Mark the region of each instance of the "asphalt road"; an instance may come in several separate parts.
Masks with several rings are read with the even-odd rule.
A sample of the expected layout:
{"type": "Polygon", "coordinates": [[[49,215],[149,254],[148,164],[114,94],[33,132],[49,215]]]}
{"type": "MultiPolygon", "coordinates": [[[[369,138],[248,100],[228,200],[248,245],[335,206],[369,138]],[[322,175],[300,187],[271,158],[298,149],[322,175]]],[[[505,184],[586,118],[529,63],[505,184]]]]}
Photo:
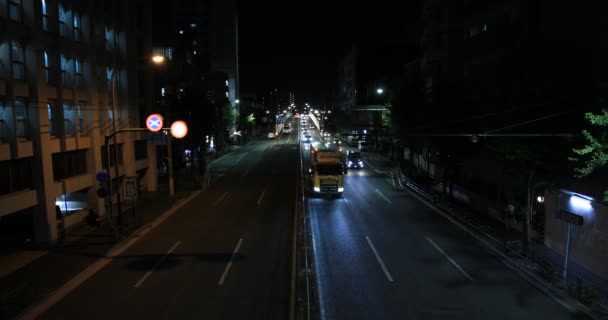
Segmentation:
{"type": "Polygon", "coordinates": [[[281,136],[277,141],[267,140],[254,141],[210,165],[211,172],[222,177],[211,187],[206,190],[131,247],[43,314],[44,319],[284,319],[289,316],[290,296],[293,217],[295,209],[298,162],[298,143],[297,134],[281,136]]]}
{"type": "MultiPolygon", "coordinates": [[[[341,199],[311,198],[306,204],[310,214],[313,242],[315,270],[322,319],[567,319],[586,319],[583,315],[572,312],[508,269],[478,241],[451,223],[407,192],[393,187],[388,161],[372,154],[364,152],[366,169],[350,169],[345,180],[345,192],[341,199]]],[[[319,140],[318,134],[313,134],[314,140],[319,140]]]]}

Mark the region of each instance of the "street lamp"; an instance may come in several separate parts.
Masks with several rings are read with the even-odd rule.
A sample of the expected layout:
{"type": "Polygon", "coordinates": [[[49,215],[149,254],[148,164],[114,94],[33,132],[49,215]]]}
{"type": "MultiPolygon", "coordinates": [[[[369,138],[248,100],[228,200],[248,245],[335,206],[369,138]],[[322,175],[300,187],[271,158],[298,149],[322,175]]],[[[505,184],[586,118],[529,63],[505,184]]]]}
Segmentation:
{"type": "Polygon", "coordinates": [[[377,88],[376,92],[377,92],[378,95],[382,95],[384,93],[384,89],[382,88],[377,88]]]}
{"type": "MultiPolygon", "coordinates": [[[[118,154],[116,134],[117,133],[116,126],[116,94],[116,67],[112,69],[111,78],[112,114],[111,130],[113,135],[114,159],[115,174],[117,181],[116,187],[117,207],[117,223],[120,225],[122,221],[121,202],[118,179],[119,178],[118,159],[118,154]]],[[[111,217],[113,215],[112,192],[112,184],[110,168],[110,156],[109,139],[106,139],[105,148],[106,146],[106,166],[108,178],[108,183],[109,213],[111,217]]],[[[156,64],[160,64],[164,62],[165,58],[161,55],[155,55],[150,59],[156,64]]],[[[170,192],[172,196],[174,192],[172,186],[172,178],[170,178],[170,192]]],[[[170,157],[169,160],[169,170],[172,171],[172,162],[170,157]]]]}

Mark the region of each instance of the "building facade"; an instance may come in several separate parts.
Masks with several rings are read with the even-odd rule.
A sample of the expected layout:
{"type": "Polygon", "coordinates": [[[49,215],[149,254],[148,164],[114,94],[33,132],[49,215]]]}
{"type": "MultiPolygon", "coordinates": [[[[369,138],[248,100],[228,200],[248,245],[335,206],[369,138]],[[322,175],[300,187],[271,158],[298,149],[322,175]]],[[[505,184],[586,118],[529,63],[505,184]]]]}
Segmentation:
{"type": "MultiPolygon", "coordinates": [[[[133,3],[125,1],[101,1],[11,0],[0,2],[0,19],[3,30],[0,36],[0,180],[0,230],[2,245],[19,245],[25,242],[33,242],[42,245],[53,245],[58,239],[58,222],[68,227],[82,222],[87,210],[93,207],[102,217],[106,213],[104,200],[96,195],[99,187],[96,177],[108,161],[104,146],[104,136],[116,129],[139,126],[137,107],[137,58],[134,24],[130,18],[134,11],[133,3]],[[116,109],[112,108],[112,77],[115,81],[116,109]]],[[[155,168],[152,151],[143,133],[126,133],[117,135],[117,148],[111,148],[110,162],[113,177],[117,165],[120,178],[111,180],[115,192],[125,177],[138,177],[141,184],[154,189],[154,182],[145,171],[150,167],[155,168]]]]}

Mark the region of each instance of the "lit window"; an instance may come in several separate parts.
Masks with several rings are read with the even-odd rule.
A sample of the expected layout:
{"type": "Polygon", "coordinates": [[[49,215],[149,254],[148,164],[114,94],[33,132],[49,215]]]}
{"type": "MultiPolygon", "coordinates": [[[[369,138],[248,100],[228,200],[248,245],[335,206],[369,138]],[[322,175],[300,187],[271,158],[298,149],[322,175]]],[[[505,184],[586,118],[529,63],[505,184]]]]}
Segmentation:
{"type": "Polygon", "coordinates": [[[49,81],[49,64],[48,55],[46,51],[44,51],[44,61],[45,73],[45,77],[48,84],[49,81]]]}
{"type": "Polygon", "coordinates": [[[195,51],[194,49],[193,54],[196,55],[197,53],[196,49],[195,51]]]}
{"type": "Polygon", "coordinates": [[[41,0],[42,7],[41,12],[42,10],[42,24],[43,30],[47,31],[48,29],[48,16],[47,11],[46,0],[41,0]]]}
{"type": "Polygon", "coordinates": [[[226,86],[229,86],[229,82],[227,79],[225,82],[226,86]]]}
{"type": "Polygon", "coordinates": [[[226,97],[229,97],[229,92],[227,92],[225,93],[226,97]]]}
{"type": "Polygon", "coordinates": [[[74,36],[74,40],[76,41],[80,41],[80,19],[79,14],[75,12],[73,16],[73,20],[74,36]]]}
{"type": "Polygon", "coordinates": [[[22,22],[23,11],[22,4],[22,0],[9,0],[9,17],[12,21],[20,23],[22,22]]]}
{"type": "Polygon", "coordinates": [[[161,96],[163,96],[163,98],[166,94],[166,92],[165,88],[161,88],[161,96]]]}
{"type": "Polygon", "coordinates": [[[483,32],[486,32],[487,30],[487,24],[483,24],[482,29],[483,32]]]}
{"type": "Polygon", "coordinates": [[[59,3],[59,31],[60,37],[66,38],[68,33],[68,29],[66,24],[67,20],[67,13],[63,5],[59,3]]]}
{"type": "Polygon", "coordinates": [[[81,64],[79,60],[77,59],[75,59],[75,73],[78,75],[82,74],[81,73],[81,64]]]}
{"type": "Polygon", "coordinates": [[[191,28],[196,28],[197,26],[197,24],[196,23],[192,23],[190,24],[191,28]]]}
{"type": "Polygon", "coordinates": [[[22,48],[17,41],[12,41],[11,47],[12,53],[13,78],[17,80],[24,80],[25,73],[24,68],[24,53],[22,48]]]}
{"type": "Polygon", "coordinates": [[[183,30],[179,30],[179,34],[184,34],[184,31],[183,30]]]}

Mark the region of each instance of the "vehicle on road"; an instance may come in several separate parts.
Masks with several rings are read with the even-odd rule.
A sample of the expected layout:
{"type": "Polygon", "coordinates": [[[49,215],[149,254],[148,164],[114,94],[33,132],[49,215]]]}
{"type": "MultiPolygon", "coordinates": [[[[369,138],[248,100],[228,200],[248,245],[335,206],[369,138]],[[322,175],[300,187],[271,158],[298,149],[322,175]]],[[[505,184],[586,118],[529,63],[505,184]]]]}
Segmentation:
{"type": "Polygon", "coordinates": [[[359,139],[358,137],[351,137],[349,140],[349,141],[348,145],[354,147],[358,147],[359,139]]]}
{"type": "Polygon", "coordinates": [[[358,150],[361,151],[368,151],[368,145],[367,141],[359,141],[358,144],[358,150]]]}
{"type": "Polygon", "coordinates": [[[309,192],[315,195],[327,195],[340,198],[344,190],[344,179],[345,169],[342,162],[342,153],[338,148],[332,147],[323,147],[321,148],[315,148],[311,150],[312,156],[312,161],[311,166],[309,169],[309,192]]]}
{"type": "Polygon", "coordinates": [[[290,133],[292,132],[292,128],[290,123],[286,123],[283,127],[283,133],[290,133]]]}
{"type": "Polygon", "coordinates": [[[349,152],[346,158],[346,164],[347,168],[363,168],[364,164],[363,163],[363,159],[360,153],[361,152],[352,151],[354,152],[349,152]]]}
{"type": "Polygon", "coordinates": [[[275,133],[273,132],[269,132],[267,136],[269,140],[270,139],[274,139],[275,137],[275,133]]]}

